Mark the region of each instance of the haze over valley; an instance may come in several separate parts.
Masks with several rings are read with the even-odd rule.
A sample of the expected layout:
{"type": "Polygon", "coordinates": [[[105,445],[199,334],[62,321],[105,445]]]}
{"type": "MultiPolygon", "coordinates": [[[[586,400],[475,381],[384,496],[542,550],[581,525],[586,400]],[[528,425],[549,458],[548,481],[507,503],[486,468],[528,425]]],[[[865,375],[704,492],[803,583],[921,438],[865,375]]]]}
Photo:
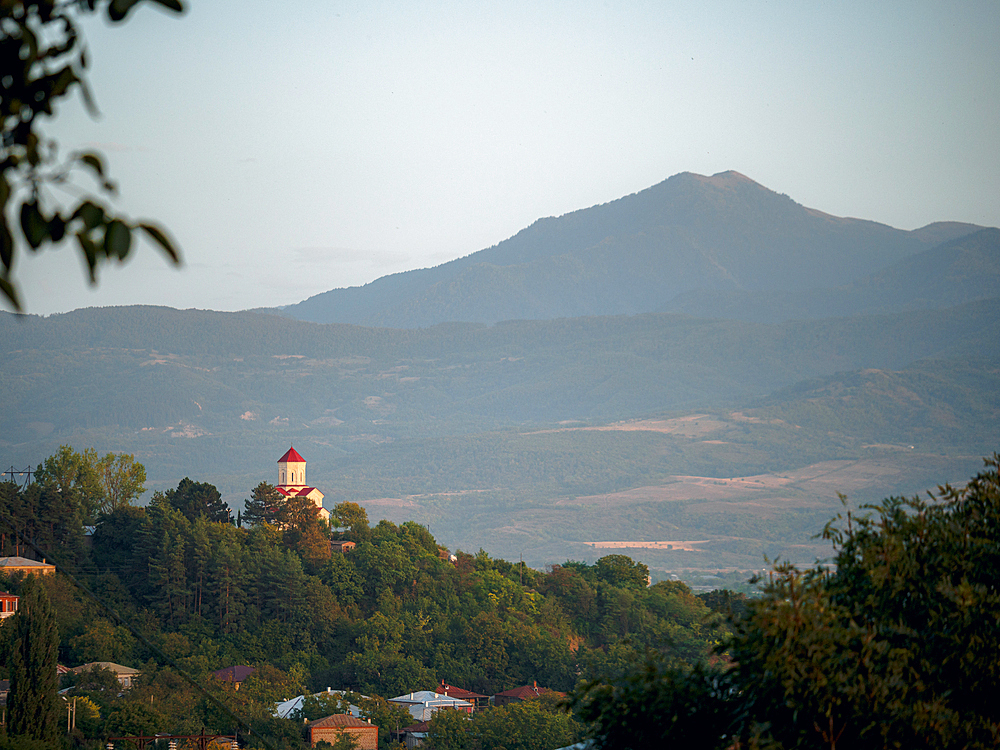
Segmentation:
{"type": "Polygon", "coordinates": [[[947,220],[908,232],[867,220],[833,217],[731,171],[707,177],[685,172],[619,200],[536,222],[489,248],[437,266],[395,274],[359,287],[335,289],[279,309],[224,313],[145,306],[90,308],[44,317],[0,314],[0,372],[6,399],[0,418],[0,444],[6,465],[33,465],[63,444],[132,454],[147,467],[150,489],[168,489],[184,476],[216,485],[235,510],[260,481],[273,481],[274,461],[292,444],[309,462],[310,481],[325,493],[328,506],[347,499],[365,506],[370,518],[424,523],[449,548],[519,559],[537,568],[569,559],[594,561],[612,548],[647,563],[658,578],[685,570],[760,569],[766,555],[808,563],[829,550],[811,537],[840,509],[839,491],[855,505],[969,478],[1000,442],[1000,230],[947,220]]]}

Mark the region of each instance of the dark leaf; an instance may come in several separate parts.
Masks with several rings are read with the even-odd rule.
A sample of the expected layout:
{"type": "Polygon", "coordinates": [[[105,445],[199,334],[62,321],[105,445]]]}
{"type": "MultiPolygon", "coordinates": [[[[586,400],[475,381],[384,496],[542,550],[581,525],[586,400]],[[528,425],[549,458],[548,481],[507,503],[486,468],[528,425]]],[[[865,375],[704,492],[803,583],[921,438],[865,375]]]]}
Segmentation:
{"type": "Polygon", "coordinates": [[[80,218],[88,230],[105,224],[105,213],[103,209],[91,201],[85,201],[76,209],[71,218],[80,218]]]}
{"type": "Polygon", "coordinates": [[[91,168],[99,177],[104,178],[104,170],[103,163],[99,155],[92,153],[85,153],[77,155],[76,159],[83,164],[91,168]]]}
{"type": "Polygon", "coordinates": [[[6,278],[0,276],[0,292],[11,304],[16,311],[20,312],[22,308],[16,289],[12,283],[6,278]]]}
{"type": "Polygon", "coordinates": [[[53,242],[58,242],[62,240],[65,235],[66,223],[64,219],[59,214],[55,214],[52,219],[49,220],[48,227],[49,236],[53,242]]]}
{"type": "Polygon", "coordinates": [[[76,233],[76,237],[81,250],[87,260],[90,279],[91,284],[96,284],[96,267],[98,259],[98,253],[96,244],[82,231],[76,233]]]}
{"type": "Polygon", "coordinates": [[[21,226],[25,239],[33,249],[37,249],[48,236],[48,224],[42,215],[35,200],[23,203],[19,214],[21,226]]]}
{"type": "Polygon", "coordinates": [[[123,222],[117,219],[110,222],[107,227],[105,234],[105,253],[109,258],[116,257],[120,260],[124,260],[128,256],[131,246],[132,241],[130,228],[123,222]]]}
{"type": "Polygon", "coordinates": [[[154,0],[152,1],[166,8],[179,13],[184,11],[184,7],[180,0],[154,0]]]}
{"type": "Polygon", "coordinates": [[[138,226],[144,230],[149,236],[159,244],[162,249],[171,259],[176,264],[180,264],[180,256],[178,251],[170,240],[162,230],[154,225],[146,223],[140,223],[138,226]]]}
{"type": "Polygon", "coordinates": [[[6,215],[0,211],[0,262],[2,262],[5,269],[9,270],[12,263],[14,248],[13,238],[7,223],[6,215]]]}
{"type": "Polygon", "coordinates": [[[135,5],[142,0],[112,0],[108,7],[108,16],[112,22],[117,22],[123,20],[135,5]]]}

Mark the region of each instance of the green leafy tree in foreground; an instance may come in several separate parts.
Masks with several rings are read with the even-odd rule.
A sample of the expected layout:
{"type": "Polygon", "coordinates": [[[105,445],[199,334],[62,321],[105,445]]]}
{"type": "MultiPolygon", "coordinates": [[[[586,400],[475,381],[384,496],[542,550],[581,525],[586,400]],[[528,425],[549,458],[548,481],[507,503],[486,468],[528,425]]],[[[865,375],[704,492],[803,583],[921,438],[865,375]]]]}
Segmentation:
{"type": "MultiPolygon", "coordinates": [[[[53,195],[54,190],[73,196],[81,191],[73,182],[80,169],[90,174],[104,192],[113,196],[117,186],[106,176],[102,158],[96,153],[77,153],[61,160],[54,141],[45,137],[40,128],[41,116],[53,117],[58,104],[78,88],[90,113],[98,112],[86,83],[87,54],[79,25],[80,15],[103,8],[111,22],[121,22],[141,0],[6,0],[0,4],[0,92],[0,128],[0,295],[17,311],[22,306],[13,274],[17,251],[25,245],[35,252],[48,243],[57,244],[72,236],[87,263],[92,284],[96,281],[96,270],[102,262],[126,260],[132,249],[134,231],[140,229],[177,265],[180,255],[163,230],[150,222],[129,220],[99,198],[83,197],[66,205],[53,195]]],[[[177,13],[183,10],[179,0],[151,0],[177,13]]]]}
{"type": "Polygon", "coordinates": [[[29,576],[24,583],[17,613],[5,627],[11,629],[7,662],[10,668],[10,689],[7,702],[7,734],[54,743],[59,732],[56,666],[59,638],[53,613],[43,584],[36,576],[29,576]]]}
{"type": "Polygon", "coordinates": [[[144,466],[135,460],[133,455],[109,453],[97,462],[96,469],[103,492],[103,501],[100,506],[101,514],[109,514],[124,507],[131,506],[145,491],[146,472],[144,466]]]}
{"type": "Polygon", "coordinates": [[[761,599],[749,602],[727,650],[734,667],[664,668],[655,656],[614,679],[590,682],[574,696],[581,716],[594,724],[598,748],[633,748],[680,743],[708,748],[750,747],[777,748],[996,747],[1000,740],[1000,711],[992,698],[1000,692],[1000,457],[993,455],[982,472],[963,488],[942,487],[935,498],[889,498],[859,519],[847,513],[846,528],[830,523],[823,534],[836,545],[835,572],[820,566],[804,572],[789,565],[778,566],[761,599]]]}

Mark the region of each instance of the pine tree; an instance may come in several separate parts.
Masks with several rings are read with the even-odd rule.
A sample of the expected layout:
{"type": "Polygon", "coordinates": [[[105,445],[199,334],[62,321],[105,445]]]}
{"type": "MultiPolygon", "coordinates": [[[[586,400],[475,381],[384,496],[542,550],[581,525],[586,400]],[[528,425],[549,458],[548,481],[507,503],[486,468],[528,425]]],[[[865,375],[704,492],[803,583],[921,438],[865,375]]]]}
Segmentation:
{"type": "Polygon", "coordinates": [[[10,666],[10,691],[8,697],[8,733],[52,743],[57,740],[59,729],[57,686],[57,665],[58,635],[54,615],[44,586],[34,575],[25,580],[17,613],[8,627],[13,627],[10,656],[8,662],[10,666]]]}
{"type": "Polygon", "coordinates": [[[253,490],[251,498],[245,500],[245,512],[242,516],[242,520],[252,526],[264,524],[274,524],[285,520],[281,517],[284,509],[285,499],[274,486],[266,482],[262,482],[253,490]]]}

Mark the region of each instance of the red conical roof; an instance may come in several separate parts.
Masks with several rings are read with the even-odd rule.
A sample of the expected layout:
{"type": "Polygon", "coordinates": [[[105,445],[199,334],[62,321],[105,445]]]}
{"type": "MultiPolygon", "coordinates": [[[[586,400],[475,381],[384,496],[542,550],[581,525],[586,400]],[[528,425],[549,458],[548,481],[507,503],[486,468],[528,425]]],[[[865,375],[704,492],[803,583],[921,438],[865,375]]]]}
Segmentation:
{"type": "Polygon", "coordinates": [[[278,463],[297,462],[305,463],[305,459],[291,446],[288,451],[280,458],[278,459],[278,463]]]}

